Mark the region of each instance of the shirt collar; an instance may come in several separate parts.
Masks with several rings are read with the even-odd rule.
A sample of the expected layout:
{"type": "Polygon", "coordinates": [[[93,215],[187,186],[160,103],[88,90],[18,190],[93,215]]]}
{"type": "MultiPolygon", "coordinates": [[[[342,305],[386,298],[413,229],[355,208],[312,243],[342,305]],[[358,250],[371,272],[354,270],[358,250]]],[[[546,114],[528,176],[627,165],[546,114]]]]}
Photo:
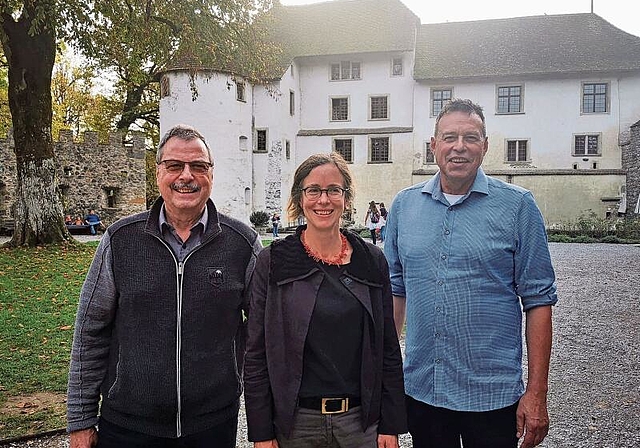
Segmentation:
{"type": "MultiPolygon", "coordinates": [[[[202,231],[203,235],[206,232],[208,220],[208,208],[206,205],[203,212],[198,221],[190,228],[192,229],[200,224],[203,226],[202,231]]],[[[165,225],[172,229],[172,226],[168,222],[166,218],[165,208],[165,204],[163,203],[159,214],[158,223],[161,234],[163,229],[165,225]]]]}
{"type": "MultiPolygon", "coordinates": [[[[430,194],[435,200],[445,201],[441,186],[440,177],[441,179],[441,173],[439,170],[424,186],[422,189],[422,193],[430,194]]],[[[467,198],[472,192],[488,195],[489,192],[488,187],[488,178],[480,166],[477,171],[475,180],[470,189],[464,196],[460,202],[467,198]]]]}

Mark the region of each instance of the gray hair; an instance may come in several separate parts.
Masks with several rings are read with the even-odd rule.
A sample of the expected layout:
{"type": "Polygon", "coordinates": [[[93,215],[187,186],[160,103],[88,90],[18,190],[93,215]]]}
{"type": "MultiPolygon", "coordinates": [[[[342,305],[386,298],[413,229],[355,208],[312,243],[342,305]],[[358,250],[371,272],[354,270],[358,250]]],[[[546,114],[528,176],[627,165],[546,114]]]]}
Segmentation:
{"type": "Polygon", "coordinates": [[[194,139],[198,139],[202,141],[206,148],[209,156],[209,162],[213,164],[214,160],[213,153],[202,134],[192,126],[182,124],[178,124],[168,130],[161,139],[159,144],[156,156],[156,163],[159,164],[162,160],[165,145],[170,138],[175,137],[185,141],[190,141],[194,139]]]}
{"type": "Polygon", "coordinates": [[[442,117],[453,112],[462,112],[471,115],[475,114],[482,120],[482,136],[486,138],[486,130],[485,119],[482,107],[474,103],[468,99],[464,99],[454,98],[445,104],[437,116],[435,124],[434,134],[437,138],[439,123],[442,117]]]}

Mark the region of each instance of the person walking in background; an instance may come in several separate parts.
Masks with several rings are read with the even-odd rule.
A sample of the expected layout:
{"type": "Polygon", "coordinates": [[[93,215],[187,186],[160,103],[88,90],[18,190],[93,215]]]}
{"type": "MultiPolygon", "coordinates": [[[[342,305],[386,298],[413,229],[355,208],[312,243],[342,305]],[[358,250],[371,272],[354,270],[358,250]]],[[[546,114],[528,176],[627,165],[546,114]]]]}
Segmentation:
{"type": "Polygon", "coordinates": [[[386,221],[388,212],[383,202],[380,202],[380,209],[379,207],[380,215],[380,221],[379,225],[380,231],[380,239],[383,243],[384,242],[386,227],[386,221]]]}
{"type": "Polygon", "coordinates": [[[460,448],[460,439],[465,447],[515,448],[523,436],[521,448],[530,448],[542,442],[548,431],[547,395],[549,363],[552,337],[551,308],[557,301],[555,276],[550,257],[543,218],[530,191],[487,176],[480,167],[488,148],[483,109],[469,100],[456,99],[446,104],[437,117],[431,145],[439,171],[432,179],[402,190],[393,201],[387,221],[385,251],[389,264],[393,291],[397,331],[401,332],[406,318],[405,360],[404,367],[409,427],[414,447],[460,448]],[[528,374],[525,389],[522,368],[522,311],[526,316],[525,330],[528,374]]]}
{"type": "Polygon", "coordinates": [[[401,353],[394,325],[388,266],[380,249],[363,241],[357,234],[340,228],[341,218],[354,196],[352,177],[347,164],[337,153],[313,155],[303,162],[295,171],[288,209],[293,220],[304,214],[307,224],[297,228],[296,233],[275,241],[259,255],[251,286],[251,300],[249,316],[249,333],[245,363],[245,400],[249,438],[256,448],[323,447],[367,447],[398,448],[398,433],[406,432],[406,424],[401,353]]]}
{"type": "Polygon", "coordinates": [[[88,214],[85,217],[85,223],[90,226],[90,232],[92,235],[96,235],[98,229],[102,226],[102,222],[99,216],[94,209],[90,209],[88,214]]]}
{"type": "Polygon", "coordinates": [[[280,222],[280,218],[279,214],[275,213],[272,216],[271,220],[272,224],[272,232],[273,238],[277,238],[279,236],[278,233],[280,222]]]}
{"type": "Polygon", "coordinates": [[[68,389],[67,414],[71,448],[86,448],[96,445],[100,448],[207,447],[235,448],[245,331],[242,314],[248,312],[248,284],[261,243],[257,233],[241,222],[219,213],[210,198],[213,184],[213,154],[202,135],[192,127],[179,125],[170,129],[161,140],[156,157],[157,182],[161,196],[149,211],[124,218],[109,226],[101,240],[81,291],[71,355],[68,389]]]}
{"type": "Polygon", "coordinates": [[[365,217],[365,226],[370,230],[372,242],[375,246],[377,238],[376,232],[378,228],[378,224],[380,219],[380,213],[376,205],[375,201],[371,201],[367,210],[365,217]]]}

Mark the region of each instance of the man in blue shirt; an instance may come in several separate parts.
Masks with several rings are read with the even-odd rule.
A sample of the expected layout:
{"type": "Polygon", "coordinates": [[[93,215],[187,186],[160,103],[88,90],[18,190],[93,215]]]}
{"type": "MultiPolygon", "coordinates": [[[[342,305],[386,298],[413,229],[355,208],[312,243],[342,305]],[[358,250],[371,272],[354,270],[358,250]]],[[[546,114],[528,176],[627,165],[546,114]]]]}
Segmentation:
{"type": "Polygon", "coordinates": [[[97,234],[97,230],[102,224],[101,220],[99,216],[94,209],[90,209],[88,214],[86,215],[85,220],[86,224],[90,226],[90,232],[93,236],[97,234]]]}
{"type": "Polygon", "coordinates": [[[432,179],[401,191],[394,200],[388,218],[384,251],[389,262],[397,330],[400,335],[406,318],[406,343],[404,368],[410,431],[415,447],[459,448],[461,439],[465,448],[516,448],[519,438],[524,437],[521,447],[529,448],[541,443],[548,431],[547,395],[549,363],[552,335],[551,306],[557,302],[554,272],[550,258],[543,219],[530,191],[487,176],[480,167],[488,147],[484,116],[481,107],[468,100],[456,99],[445,105],[437,118],[431,147],[440,170],[432,179]],[[526,316],[525,330],[528,360],[528,381],[525,389],[522,377],[522,311],[526,316]]]}

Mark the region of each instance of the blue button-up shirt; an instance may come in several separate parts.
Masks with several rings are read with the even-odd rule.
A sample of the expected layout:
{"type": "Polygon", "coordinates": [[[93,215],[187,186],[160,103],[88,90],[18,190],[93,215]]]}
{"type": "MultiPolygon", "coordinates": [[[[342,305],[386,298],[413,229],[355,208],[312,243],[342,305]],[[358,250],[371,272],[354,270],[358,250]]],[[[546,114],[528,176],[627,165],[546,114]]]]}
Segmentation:
{"type": "Polygon", "coordinates": [[[388,216],[384,251],[389,263],[393,295],[406,297],[406,331],[404,368],[406,393],[417,400],[436,406],[461,411],[484,411],[502,408],[515,403],[524,392],[522,377],[522,310],[557,303],[555,277],[550,258],[543,218],[530,192],[521,188],[487,176],[479,169],[473,187],[452,207],[441,190],[439,173],[427,182],[415,185],[400,192],[394,200],[388,216]]]}

